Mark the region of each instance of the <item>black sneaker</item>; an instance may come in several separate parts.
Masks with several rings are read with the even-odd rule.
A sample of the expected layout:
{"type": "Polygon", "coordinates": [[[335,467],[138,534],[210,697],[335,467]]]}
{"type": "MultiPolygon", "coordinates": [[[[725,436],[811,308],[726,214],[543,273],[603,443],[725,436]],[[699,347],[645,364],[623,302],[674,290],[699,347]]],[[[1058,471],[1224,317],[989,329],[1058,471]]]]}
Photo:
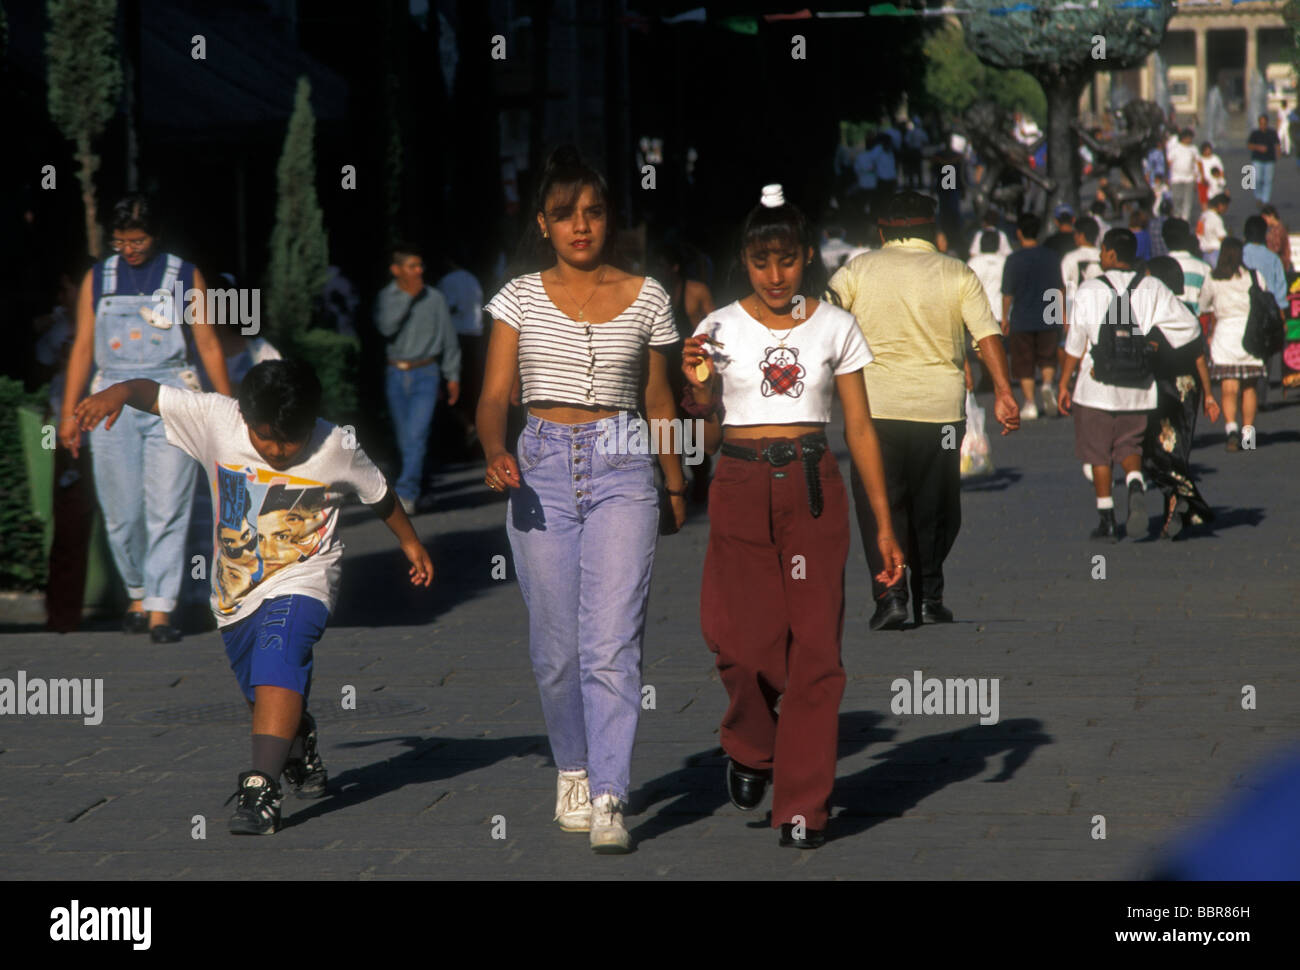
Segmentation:
{"type": "Polygon", "coordinates": [[[316,723],[310,714],[304,712],[299,735],[303,740],[305,750],[304,757],[287,760],[283,770],[283,777],[288,783],[294,795],[299,798],[319,798],[326,794],[328,775],[322,760],[318,753],[316,723]]]}
{"type": "Polygon", "coordinates": [[[1229,452],[1239,452],[1241,449],[1241,434],[1237,431],[1233,431],[1227,435],[1225,446],[1225,450],[1229,452]]]}
{"type": "Polygon", "coordinates": [[[239,788],[227,801],[238,799],[235,811],[230,819],[229,828],[230,834],[245,835],[270,835],[278,831],[280,824],[281,789],[277,783],[263,772],[248,771],[239,775],[239,788]]]}
{"type": "Polygon", "coordinates": [[[1118,528],[1113,509],[1099,510],[1100,518],[1099,526],[1090,533],[1090,538],[1094,540],[1100,540],[1114,543],[1118,542],[1118,528]]]}

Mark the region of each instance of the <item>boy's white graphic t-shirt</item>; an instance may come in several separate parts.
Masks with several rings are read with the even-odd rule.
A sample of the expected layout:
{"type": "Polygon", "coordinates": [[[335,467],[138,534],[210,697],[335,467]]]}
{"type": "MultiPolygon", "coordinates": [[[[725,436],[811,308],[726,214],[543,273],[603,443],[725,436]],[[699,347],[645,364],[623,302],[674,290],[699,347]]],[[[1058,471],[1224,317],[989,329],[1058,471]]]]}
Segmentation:
{"type": "Polygon", "coordinates": [[[211,608],[220,628],[251,616],[263,601],[274,596],[301,594],[320,600],[332,613],[336,600],[343,543],[335,537],[342,497],[355,491],[365,505],[382,500],[389,486],[383,474],[338,426],[319,419],[299,462],[284,472],[267,467],[253,447],[236,400],[217,393],[199,393],[161,385],[157,404],[168,441],[199,461],[209,478],[214,524],[211,608]]]}

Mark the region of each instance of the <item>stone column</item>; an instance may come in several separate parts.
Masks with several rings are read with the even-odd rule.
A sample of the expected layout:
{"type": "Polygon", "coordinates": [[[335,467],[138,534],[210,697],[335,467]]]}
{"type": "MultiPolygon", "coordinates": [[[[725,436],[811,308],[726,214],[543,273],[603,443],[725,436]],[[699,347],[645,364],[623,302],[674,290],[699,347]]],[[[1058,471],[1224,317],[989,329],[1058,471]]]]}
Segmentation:
{"type": "MultiPolygon", "coordinates": [[[[1251,97],[1252,87],[1258,68],[1258,47],[1257,28],[1255,24],[1250,23],[1245,26],[1246,39],[1245,68],[1243,90],[1245,108],[1248,116],[1251,112],[1251,97]]],[[[1255,118],[1248,118],[1248,130],[1254,130],[1257,122],[1255,118]]]]}
{"type": "Polygon", "coordinates": [[[1198,126],[1203,126],[1204,121],[1209,83],[1207,68],[1207,28],[1202,25],[1195,28],[1195,46],[1196,92],[1193,107],[1197,117],[1198,126]]]}

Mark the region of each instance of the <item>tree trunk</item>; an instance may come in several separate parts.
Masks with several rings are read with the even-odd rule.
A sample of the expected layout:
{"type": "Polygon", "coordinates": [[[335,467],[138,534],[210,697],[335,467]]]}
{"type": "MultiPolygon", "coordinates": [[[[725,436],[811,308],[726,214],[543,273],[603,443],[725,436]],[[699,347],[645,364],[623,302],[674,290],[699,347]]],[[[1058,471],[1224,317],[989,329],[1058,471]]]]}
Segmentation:
{"type": "Polygon", "coordinates": [[[1047,153],[1048,177],[1057,184],[1048,201],[1047,216],[1051,215],[1057,205],[1067,204],[1077,212],[1080,206],[1078,168],[1074,161],[1078,154],[1079,140],[1071,124],[1078,118],[1078,101],[1086,78],[1075,73],[1039,79],[1046,96],[1048,109],[1047,130],[1047,153]]]}
{"type": "Polygon", "coordinates": [[[98,160],[92,150],[89,136],[83,135],[78,138],[77,158],[80,164],[78,176],[82,188],[88,251],[93,260],[97,262],[102,256],[102,240],[98,225],[93,176],[98,166],[98,160]]]}

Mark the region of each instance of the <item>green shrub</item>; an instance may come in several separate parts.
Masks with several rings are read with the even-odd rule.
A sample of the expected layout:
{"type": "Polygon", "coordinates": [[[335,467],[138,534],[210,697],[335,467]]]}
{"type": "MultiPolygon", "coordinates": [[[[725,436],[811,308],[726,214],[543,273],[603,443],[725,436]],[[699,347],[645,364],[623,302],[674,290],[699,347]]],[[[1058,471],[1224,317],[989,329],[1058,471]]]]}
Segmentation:
{"type": "Polygon", "coordinates": [[[358,395],[360,344],[357,338],[340,334],[331,330],[318,328],[307,330],[297,335],[288,347],[280,350],[287,356],[299,357],[312,365],[322,385],[322,418],[337,424],[347,423],[356,417],[359,407],[358,395]]]}
{"type": "Polygon", "coordinates": [[[45,395],[42,391],[26,393],[20,381],[0,376],[0,589],[32,591],[44,588],[47,581],[48,563],[44,548],[44,525],[34,514],[17,411],[20,404],[44,409],[45,395]]]}

